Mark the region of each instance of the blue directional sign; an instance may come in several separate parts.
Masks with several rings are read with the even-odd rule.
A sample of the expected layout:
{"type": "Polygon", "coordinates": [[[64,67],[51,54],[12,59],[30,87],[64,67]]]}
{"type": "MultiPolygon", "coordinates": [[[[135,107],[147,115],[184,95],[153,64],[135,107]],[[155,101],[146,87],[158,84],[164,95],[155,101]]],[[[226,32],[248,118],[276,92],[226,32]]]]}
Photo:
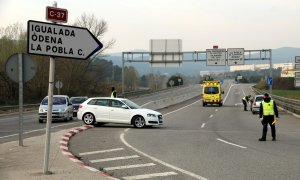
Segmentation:
{"type": "Polygon", "coordinates": [[[273,84],[273,82],[272,77],[268,77],[267,79],[267,83],[269,86],[273,84]]]}

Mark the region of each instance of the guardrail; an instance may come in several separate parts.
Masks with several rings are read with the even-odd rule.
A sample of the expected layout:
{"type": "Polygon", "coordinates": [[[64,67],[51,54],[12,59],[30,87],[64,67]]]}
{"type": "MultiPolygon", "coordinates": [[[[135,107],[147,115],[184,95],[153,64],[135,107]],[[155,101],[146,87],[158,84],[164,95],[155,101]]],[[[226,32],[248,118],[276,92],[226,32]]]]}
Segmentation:
{"type": "MultiPolygon", "coordinates": [[[[270,94],[274,100],[275,100],[277,105],[291,112],[298,114],[300,114],[300,100],[296,100],[288,98],[283,98],[285,97],[278,96],[271,94],[270,94]]],[[[263,94],[268,93],[268,92],[256,89],[257,88],[252,87],[253,91],[257,94],[263,94]]]]}
{"type": "MultiPolygon", "coordinates": [[[[118,97],[136,97],[153,93],[169,90],[174,89],[181,87],[186,87],[184,86],[177,86],[175,87],[169,88],[157,90],[150,90],[148,89],[144,90],[140,90],[136,91],[126,92],[123,94],[118,95],[118,97]]],[[[20,111],[19,110],[19,105],[10,105],[8,106],[0,106],[0,114],[11,113],[20,111]]],[[[24,104],[23,107],[24,112],[26,111],[37,110],[40,104],[38,103],[36,104],[24,104]]]]}

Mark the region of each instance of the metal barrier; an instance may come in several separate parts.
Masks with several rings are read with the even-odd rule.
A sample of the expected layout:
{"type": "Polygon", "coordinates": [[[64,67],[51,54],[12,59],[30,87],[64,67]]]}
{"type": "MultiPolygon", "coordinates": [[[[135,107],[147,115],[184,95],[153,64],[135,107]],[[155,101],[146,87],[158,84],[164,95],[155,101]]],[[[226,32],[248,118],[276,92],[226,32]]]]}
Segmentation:
{"type": "MultiPolygon", "coordinates": [[[[9,113],[18,112],[19,110],[19,105],[11,105],[9,106],[0,106],[0,114],[3,113],[1,114],[9,113]]],[[[35,109],[37,112],[38,110],[38,108],[40,104],[39,103],[37,104],[24,104],[23,106],[23,110],[25,111],[29,111],[35,109]]]]}
{"type": "MultiPolygon", "coordinates": [[[[271,94],[270,94],[273,99],[275,100],[277,105],[291,112],[298,114],[300,114],[300,100],[296,100],[288,98],[283,98],[285,97],[278,96],[271,94]]],[[[257,94],[263,94],[268,93],[268,92],[256,89],[257,88],[252,87],[253,91],[257,94]]]]}

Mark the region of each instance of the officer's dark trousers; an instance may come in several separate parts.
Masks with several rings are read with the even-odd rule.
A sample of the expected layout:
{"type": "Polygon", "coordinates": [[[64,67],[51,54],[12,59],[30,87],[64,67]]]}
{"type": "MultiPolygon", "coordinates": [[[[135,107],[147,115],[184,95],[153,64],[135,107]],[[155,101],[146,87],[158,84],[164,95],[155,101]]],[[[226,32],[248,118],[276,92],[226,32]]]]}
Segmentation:
{"type": "Polygon", "coordinates": [[[272,124],[274,120],[274,116],[263,116],[263,118],[262,122],[263,128],[262,139],[266,139],[267,132],[268,128],[268,124],[270,125],[271,129],[272,137],[275,138],[276,138],[276,134],[275,123],[273,126],[272,124]]]}
{"type": "Polygon", "coordinates": [[[247,111],[247,101],[243,100],[242,100],[244,107],[244,111],[247,111]]]}

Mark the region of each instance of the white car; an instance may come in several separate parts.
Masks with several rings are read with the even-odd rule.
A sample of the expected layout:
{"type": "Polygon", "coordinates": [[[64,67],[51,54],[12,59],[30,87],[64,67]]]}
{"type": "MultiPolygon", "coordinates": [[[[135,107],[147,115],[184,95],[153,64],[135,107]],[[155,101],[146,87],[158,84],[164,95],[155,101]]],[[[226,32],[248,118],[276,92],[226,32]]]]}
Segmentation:
{"type": "MultiPolygon", "coordinates": [[[[68,96],[64,95],[55,95],[53,96],[52,115],[52,120],[67,120],[65,121],[72,120],[73,118],[73,108],[72,104],[71,104],[68,96]]],[[[46,121],[47,119],[48,101],[48,96],[46,96],[42,101],[39,107],[39,113],[38,111],[39,119],[39,123],[43,123],[45,119],[46,121]]]]}
{"type": "Polygon", "coordinates": [[[133,125],[137,128],[142,128],[146,126],[158,126],[163,124],[163,118],[161,113],[148,109],[144,109],[128,99],[118,98],[94,97],[96,98],[90,98],[80,105],[77,114],[78,119],[82,119],[85,124],[90,125],[96,124],[114,123],[129,124],[133,125]]]}

